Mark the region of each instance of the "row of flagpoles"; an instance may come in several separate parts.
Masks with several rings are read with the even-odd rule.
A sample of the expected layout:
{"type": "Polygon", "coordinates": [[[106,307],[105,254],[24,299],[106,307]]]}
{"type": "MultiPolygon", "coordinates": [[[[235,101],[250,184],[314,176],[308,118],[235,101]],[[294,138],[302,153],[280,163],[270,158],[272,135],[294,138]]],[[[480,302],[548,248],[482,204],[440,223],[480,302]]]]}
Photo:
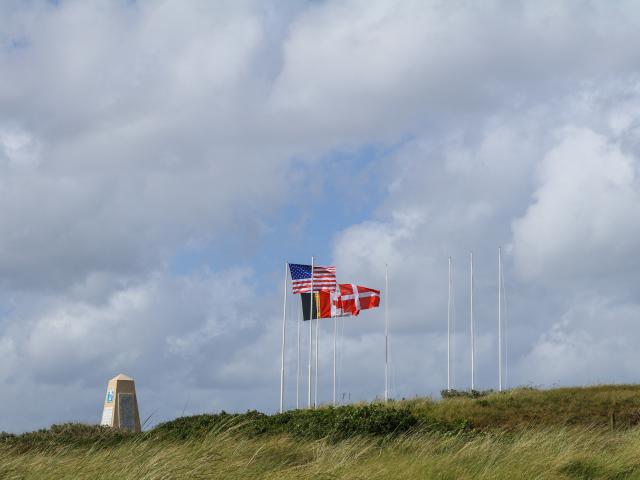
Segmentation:
{"type": "MultiPolygon", "coordinates": [[[[303,312],[303,321],[309,320],[309,345],[307,402],[309,408],[318,404],[319,321],[322,318],[334,318],[333,345],[333,404],[336,404],[337,325],[337,318],[359,315],[362,310],[379,307],[380,301],[380,291],[354,284],[337,284],[334,266],[315,266],[315,257],[311,257],[311,265],[293,264],[285,262],[283,308],[279,412],[284,410],[285,362],[287,307],[287,286],[289,275],[291,275],[292,293],[300,295],[303,312]],[[315,318],[315,360],[313,398],[312,403],[312,354],[314,346],[313,322],[315,318]],[[305,302],[308,297],[308,319],[305,302]]],[[[388,299],[385,303],[385,402],[388,398],[388,360],[388,299]]],[[[298,352],[296,371],[296,408],[299,408],[299,390],[298,386],[300,363],[299,355],[300,349],[300,319],[298,318],[297,332],[298,352]]],[[[388,274],[385,266],[385,287],[388,291],[388,274]]]]}
{"type": "MultiPolygon", "coordinates": [[[[380,298],[380,291],[351,284],[338,284],[335,278],[335,267],[315,266],[315,260],[312,256],[311,265],[290,264],[285,262],[282,336],[279,412],[284,410],[285,357],[287,306],[287,281],[291,273],[293,293],[301,295],[302,305],[306,307],[302,295],[309,295],[309,316],[305,319],[306,309],[303,313],[303,320],[309,320],[309,343],[307,403],[309,408],[317,406],[318,392],[318,347],[319,319],[324,318],[334,318],[333,347],[333,404],[336,405],[336,356],[337,318],[343,316],[359,315],[361,309],[375,308],[379,306],[380,298]],[[315,318],[315,369],[312,369],[313,349],[314,345],[313,324],[315,318]],[[322,271],[322,277],[315,278],[314,271],[322,271]],[[315,372],[312,403],[312,372],[315,372]],[[363,301],[368,298],[368,302],[363,301]]],[[[503,353],[503,304],[506,308],[504,277],[502,262],[502,249],[498,246],[498,390],[503,391],[503,366],[506,371],[506,359],[503,353]]],[[[452,257],[448,261],[447,358],[447,390],[451,391],[453,383],[453,370],[452,366],[453,348],[452,340],[455,327],[455,302],[453,292],[452,257]]],[[[470,304],[471,390],[476,390],[476,354],[474,312],[474,274],[473,253],[470,253],[470,304]]],[[[385,264],[385,348],[384,397],[385,403],[389,397],[389,318],[388,311],[389,299],[388,270],[385,264]]],[[[297,333],[298,353],[296,372],[296,408],[299,408],[300,332],[300,318],[298,317],[297,333]]]]}
{"type": "MultiPolygon", "coordinates": [[[[506,356],[503,351],[505,339],[503,337],[504,328],[503,321],[503,307],[506,308],[506,299],[503,268],[502,263],[502,248],[498,246],[498,336],[498,391],[502,391],[505,383],[502,371],[506,370],[507,360],[506,356]]],[[[447,390],[451,391],[453,383],[453,373],[452,362],[453,352],[452,343],[453,333],[455,329],[455,311],[454,307],[455,303],[453,291],[452,258],[448,258],[448,299],[447,322],[447,390]]],[[[475,340],[476,328],[474,320],[474,270],[473,253],[469,253],[470,293],[470,343],[471,353],[470,357],[471,377],[471,390],[476,390],[476,347],[475,340]]]]}

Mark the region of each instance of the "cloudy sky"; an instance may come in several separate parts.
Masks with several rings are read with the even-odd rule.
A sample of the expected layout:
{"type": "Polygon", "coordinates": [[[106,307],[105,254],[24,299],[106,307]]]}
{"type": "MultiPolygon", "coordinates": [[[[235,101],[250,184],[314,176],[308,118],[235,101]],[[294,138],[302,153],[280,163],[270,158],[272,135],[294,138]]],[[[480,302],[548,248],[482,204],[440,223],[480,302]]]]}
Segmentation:
{"type": "MultiPolygon", "coordinates": [[[[391,396],[437,395],[446,385],[447,256],[453,256],[455,309],[455,388],[469,388],[469,251],[475,252],[478,388],[497,387],[497,247],[503,245],[507,300],[508,385],[548,386],[639,381],[640,354],[640,146],[640,9],[634,1],[288,1],[8,1],[0,3],[0,430],[22,431],[65,421],[98,422],[107,380],[121,371],[136,379],[142,417],[151,425],[184,414],[225,409],[274,411],[278,405],[284,261],[336,264],[339,280],[384,288],[384,264],[390,265],[391,396]]],[[[339,394],[352,399],[373,399],[384,393],[383,311],[374,311],[340,324],[339,394]]],[[[295,406],[297,299],[289,297],[286,406],[295,406]]],[[[320,325],[320,402],[331,397],[331,321],[320,325]]]]}

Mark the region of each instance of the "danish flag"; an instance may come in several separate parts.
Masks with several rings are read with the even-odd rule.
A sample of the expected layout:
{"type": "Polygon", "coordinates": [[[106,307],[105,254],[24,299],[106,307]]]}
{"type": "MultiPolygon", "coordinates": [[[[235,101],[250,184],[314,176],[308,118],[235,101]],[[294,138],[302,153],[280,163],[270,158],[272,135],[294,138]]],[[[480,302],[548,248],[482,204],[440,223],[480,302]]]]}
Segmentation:
{"type": "Polygon", "coordinates": [[[332,316],[339,316],[358,315],[361,310],[375,308],[380,305],[380,291],[366,287],[353,284],[338,284],[338,290],[333,294],[332,309],[332,316]]]}
{"type": "Polygon", "coordinates": [[[357,315],[363,310],[378,307],[380,304],[380,291],[353,284],[339,284],[334,292],[324,291],[301,294],[303,314],[303,320],[309,320],[311,298],[314,304],[311,310],[312,319],[321,318],[331,318],[357,315]]]}

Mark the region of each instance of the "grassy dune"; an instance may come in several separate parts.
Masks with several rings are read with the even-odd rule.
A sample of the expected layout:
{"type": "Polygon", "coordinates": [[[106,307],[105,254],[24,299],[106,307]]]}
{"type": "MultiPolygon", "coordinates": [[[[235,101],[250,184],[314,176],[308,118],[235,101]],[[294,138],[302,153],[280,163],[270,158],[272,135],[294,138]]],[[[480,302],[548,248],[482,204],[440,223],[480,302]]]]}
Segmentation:
{"type": "Polygon", "coordinates": [[[561,388],[548,390],[516,389],[500,394],[496,393],[476,399],[464,398],[455,398],[438,402],[426,399],[419,399],[401,402],[417,413],[434,417],[443,420],[453,420],[463,418],[470,421],[476,429],[486,430],[499,429],[518,429],[530,427],[579,425],[601,427],[609,426],[613,415],[616,426],[625,427],[640,425],[640,385],[604,385],[584,388],[561,388]]]}
{"type": "Polygon", "coordinates": [[[392,403],[389,407],[376,406],[294,413],[284,416],[202,416],[179,419],[140,435],[128,435],[96,428],[76,426],[32,433],[16,437],[6,436],[0,443],[0,478],[78,478],[170,479],[179,478],[377,479],[426,478],[459,479],[575,478],[582,479],[640,479],[640,386],[604,386],[584,389],[561,389],[546,391],[520,390],[473,399],[459,398],[435,402],[423,399],[392,403]],[[615,426],[611,424],[612,411],[616,418],[615,426]]]}
{"type": "Polygon", "coordinates": [[[611,479],[640,478],[640,433],[637,428],[623,433],[574,428],[546,428],[509,435],[494,433],[469,437],[413,434],[382,442],[369,438],[356,438],[334,443],[323,440],[300,442],[281,436],[265,439],[249,439],[226,434],[211,435],[199,440],[163,442],[130,441],[108,449],[80,449],[74,448],[45,451],[32,451],[16,455],[5,449],[0,454],[1,478],[25,478],[42,479],[65,478],[87,479],[114,478],[137,479],[202,478],[225,479],[247,478],[300,479],[308,478],[383,479],[432,478],[455,479],[606,478],[611,479]]]}

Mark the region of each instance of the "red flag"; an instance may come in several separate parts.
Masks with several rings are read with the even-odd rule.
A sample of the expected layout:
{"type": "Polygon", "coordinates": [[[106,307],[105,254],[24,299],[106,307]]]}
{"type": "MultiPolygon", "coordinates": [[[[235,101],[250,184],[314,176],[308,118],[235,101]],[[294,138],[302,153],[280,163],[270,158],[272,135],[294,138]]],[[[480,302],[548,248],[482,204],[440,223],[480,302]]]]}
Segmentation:
{"type": "Polygon", "coordinates": [[[337,290],[333,292],[324,291],[311,293],[302,293],[301,296],[304,320],[309,320],[310,302],[313,297],[312,318],[328,318],[358,315],[362,310],[379,307],[380,303],[380,291],[353,284],[339,284],[337,290]]]}
{"type": "Polygon", "coordinates": [[[321,292],[307,293],[300,293],[303,313],[303,320],[310,320],[310,313],[312,319],[323,318],[330,318],[336,315],[332,315],[333,310],[334,292],[320,291],[321,292]],[[313,307],[310,306],[311,299],[313,302],[313,307]]]}
{"type": "Polygon", "coordinates": [[[336,316],[353,315],[358,315],[362,310],[379,307],[380,303],[380,291],[373,289],[353,284],[338,284],[339,295],[335,300],[336,316]]]}

